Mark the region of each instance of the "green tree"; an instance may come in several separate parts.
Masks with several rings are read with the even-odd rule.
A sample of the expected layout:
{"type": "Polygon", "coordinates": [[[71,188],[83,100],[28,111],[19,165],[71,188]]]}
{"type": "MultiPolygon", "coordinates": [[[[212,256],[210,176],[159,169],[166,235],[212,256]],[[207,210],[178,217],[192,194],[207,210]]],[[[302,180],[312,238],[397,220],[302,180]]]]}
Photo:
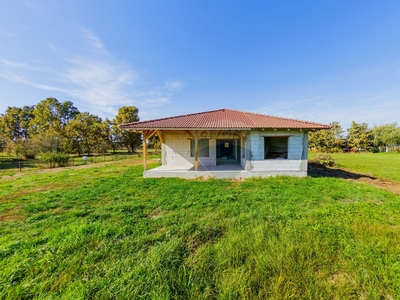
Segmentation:
{"type": "Polygon", "coordinates": [[[49,152],[66,152],[66,149],[68,149],[68,140],[64,133],[65,132],[61,133],[60,132],[52,128],[50,128],[42,134],[38,134],[32,137],[31,139],[37,146],[40,152],[44,153],[49,152]]]}
{"type": "Polygon", "coordinates": [[[6,149],[7,145],[7,141],[6,136],[4,130],[4,115],[0,115],[0,152],[2,152],[6,149]]]}
{"type": "Polygon", "coordinates": [[[345,141],[343,135],[343,130],[339,122],[335,121],[330,123],[331,129],[324,129],[309,133],[309,147],[312,149],[316,149],[323,152],[341,152],[345,144],[345,141]]]}
{"type": "Polygon", "coordinates": [[[0,152],[2,152],[6,149],[7,145],[7,140],[6,136],[4,132],[4,121],[3,123],[4,116],[2,115],[0,115],[0,152]]]}
{"type": "Polygon", "coordinates": [[[351,127],[347,129],[348,136],[347,137],[348,143],[350,147],[356,150],[365,151],[367,148],[372,146],[373,138],[372,131],[368,128],[368,124],[367,123],[363,123],[359,124],[353,121],[352,122],[351,127]]]}
{"type": "Polygon", "coordinates": [[[112,121],[107,118],[103,121],[102,126],[103,135],[107,148],[108,149],[112,149],[114,153],[115,153],[118,148],[120,147],[121,143],[121,137],[122,133],[118,126],[116,125],[114,121],[112,121]]]}
{"type": "Polygon", "coordinates": [[[29,125],[33,117],[33,112],[34,106],[25,106],[21,108],[15,107],[8,107],[5,112],[5,114],[1,116],[0,123],[0,130],[3,137],[10,141],[24,140],[29,139],[31,134],[29,125]]]}
{"type": "Polygon", "coordinates": [[[378,147],[386,147],[400,144],[400,127],[397,126],[397,123],[388,123],[390,124],[385,124],[378,126],[374,126],[373,130],[372,128],[372,132],[374,139],[374,145],[378,147]]]}
{"type": "Polygon", "coordinates": [[[69,149],[74,152],[78,153],[80,155],[84,153],[90,154],[91,151],[96,148],[96,147],[103,137],[102,132],[102,120],[98,116],[90,114],[89,112],[84,112],[78,114],[75,119],[68,122],[65,128],[65,133],[69,140],[69,149]]]}
{"type": "Polygon", "coordinates": [[[148,144],[149,148],[159,150],[161,149],[161,142],[159,137],[155,134],[156,135],[151,136],[148,141],[148,144]]]}
{"type": "Polygon", "coordinates": [[[40,152],[40,148],[36,141],[31,139],[27,139],[23,140],[19,139],[21,140],[14,141],[10,143],[9,143],[8,147],[7,152],[12,152],[16,157],[22,156],[26,159],[34,159],[40,152]]]}
{"type": "MultiPolygon", "coordinates": [[[[118,113],[114,120],[116,125],[118,125],[126,123],[137,122],[139,121],[138,110],[135,106],[122,106],[118,111],[118,113]]],[[[141,134],[139,133],[128,131],[122,131],[120,138],[121,144],[127,147],[128,152],[134,153],[136,148],[140,147],[141,141],[141,134]]]]}
{"type": "Polygon", "coordinates": [[[34,118],[31,121],[31,128],[33,134],[44,134],[47,130],[51,129],[54,131],[61,133],[64,128],[68,122],[72,120],[78,115],[79,111],[74,107],[72,102],[69,101],[61,103],[55,98],[47,98],[47,99],[40,101],[35,107],[33,111],[34,118]]]}

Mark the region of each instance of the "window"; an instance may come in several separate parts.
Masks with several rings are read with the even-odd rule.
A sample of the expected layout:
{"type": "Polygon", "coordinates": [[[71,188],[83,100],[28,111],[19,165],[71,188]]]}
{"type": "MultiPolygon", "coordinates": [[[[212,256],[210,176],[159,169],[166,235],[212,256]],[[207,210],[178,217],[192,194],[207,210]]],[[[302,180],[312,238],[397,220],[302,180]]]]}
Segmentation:
{"type": "Polygon", "coordinates": [[[288,141],[289,137],[264,137],[264,158],[267,159],[287,159],[288,155],[288,141]]]}
{"type": "MultiPolygon", "coordinates": [[[[209,140],[203,139],[199,139],[198,142],[198,156],[201,157],[209,157],[209,140]]],[[[190,140],[190,156],[193,157],[195,156],[195,140],[190,140]]]]}

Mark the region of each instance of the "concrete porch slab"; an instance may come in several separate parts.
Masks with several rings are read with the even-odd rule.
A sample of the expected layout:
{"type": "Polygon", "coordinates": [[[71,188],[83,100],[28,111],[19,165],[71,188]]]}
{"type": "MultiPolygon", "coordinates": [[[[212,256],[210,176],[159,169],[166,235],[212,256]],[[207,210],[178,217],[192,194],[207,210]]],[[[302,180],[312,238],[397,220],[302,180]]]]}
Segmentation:
{"type": "Polygon", "coordinates": [[[219,166],[199,166],[199,169],[195,172],[194,167],[188,166],[184,167],[180,166],[175,167],[167,166],[161,166],[154,169],[148,170],[144,172],[143,176],[146,178],[154,178],[173,177],[189,179],[193,179],[201,177],[206,178],[229,179],[241,179],[255,177],[265,177],[285,175],[286,176],[292,176],[303,177],[308,174],[305,172],[271,171],[253,171],[253,172],[244,170],[240,165],[221,165],[219,166]]]}
{"type": "Polygon", "coordinates": [[[246,178],[247,172],[239,165],[223,165],[219,166],[200,166],[196,172],[193,167],[189,166],[178,166],[174,167],[168,166],[161,166],[154,169],[148,170],[144,172],[144,177],[147,178],[174,177],[192,179],[200,177],[207,178],[211,177],[216,178],[230,178],[235,179],[246,178]]]}

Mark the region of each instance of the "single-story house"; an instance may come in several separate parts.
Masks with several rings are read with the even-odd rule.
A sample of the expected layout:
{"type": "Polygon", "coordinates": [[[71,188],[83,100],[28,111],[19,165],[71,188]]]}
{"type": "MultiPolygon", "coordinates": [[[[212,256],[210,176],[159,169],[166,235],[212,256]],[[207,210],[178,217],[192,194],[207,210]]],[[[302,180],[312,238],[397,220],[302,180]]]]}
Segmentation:
{"type": "Polygon", "coordinates": [[[191,178],[202,177],[233,178],[264,177],[278,175],[307,176],[308,140],[308,130],[329,129],[329,125],[311,122],[227,109],[216,110],[124,124],[119,125],[122,130],[141,132],[143,137],[144,177],[174,177],[191,178]],[[155,134],[158,136],[162,144],[161,151],[162,166],[147,171],[146,150],[146,140],[155,134]]]}

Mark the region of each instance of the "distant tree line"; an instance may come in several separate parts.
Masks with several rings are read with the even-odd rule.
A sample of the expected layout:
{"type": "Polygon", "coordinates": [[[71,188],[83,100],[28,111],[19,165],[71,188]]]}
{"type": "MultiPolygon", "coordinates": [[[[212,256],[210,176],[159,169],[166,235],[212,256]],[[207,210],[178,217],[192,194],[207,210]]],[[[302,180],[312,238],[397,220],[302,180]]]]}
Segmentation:
{"type": "Polygon", "coordinates": [[[377,126],[375,124],[373,128],[369,128],[367,123],[362,123],[360,124],[353,121],[350,128],[347,129],[347,135],[346,135],[339,122],[330,122],[331,128],[317,131],[309,133],[309,148],[323,152],[363,151],[377,152],[380,151],[400,151],[400,127],[395,123],[390,123],[377,126]]]}
{"type": "Polygon", "coordinates": [[[20,155],[26,158],[33,158],[40,154],[52,152],[73,153],[80,155],[95,153],[104,153],[109,150],[115,151],[123,147],[132,153],[141,146],[141,133],[122,131],[118,128],[119,124],[139,121],[138,110],[135,106],[125,106],[120,108],[115,118],[111,120],[107,118],[103,120],[96,115],[86,112],[81,112],[69,101],[61,102],[54,98],[48,98],[33,106],[15,107],[8,107],[4,114],[0,114],[0,151],[6,151],[11,154],[20,155]]]}

